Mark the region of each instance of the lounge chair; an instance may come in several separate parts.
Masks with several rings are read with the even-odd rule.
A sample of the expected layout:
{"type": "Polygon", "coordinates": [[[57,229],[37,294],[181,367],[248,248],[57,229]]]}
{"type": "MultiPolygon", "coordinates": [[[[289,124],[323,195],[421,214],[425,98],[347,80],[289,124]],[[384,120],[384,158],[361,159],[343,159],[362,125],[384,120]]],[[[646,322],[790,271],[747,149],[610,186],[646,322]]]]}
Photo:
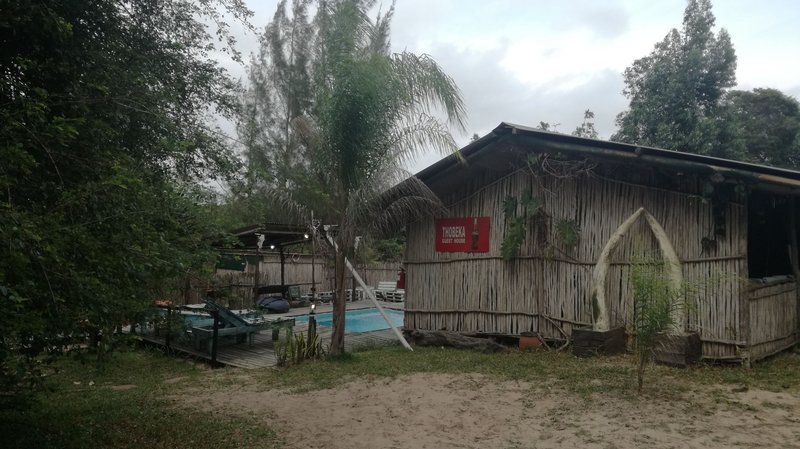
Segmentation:
{"type": "MultiPolygon", "coordinates": [[[[248,344],[252,344],[253,336],[258,332],[258,328],[249,324],[243,319],[225,307],[218,304],[210,299],[204,299],[206,304],[205,309],[210,312],[217,312],[219,321],[217,333],[218,338],[227,337],[234,337],[237,343],[242,343],[246,340],[248,344]]],[[[200,321],[192,324],[191,329],[195,349],[202,350],[204,346],[207,352],[211,352],[213,341],[213,331],[214,319],[200,321]]]]}
{"type": "Polygon", "coordinates": [[[380,282],[375,290],[377,297],[385,301],[400,302],[404,301],[404,289],[396,289],[396,283],[393,281],[384,281],[380,282]]]}
{"type": "MultiPolygon", "coordinates": [[[[205,309],[210,312],[216,311],[219,317],[218,338],[225,337],[234,337],[237,343],[246,342],[251,345],[255,334],[261,330],[268,329],[272,330],[272,338],[275,340],[280,328],[291,328],[294,324],[294,318],[282,318],[270,319],[258,318],[249,320],[240,316],[223,306],[210,299],[204,299],[206,305],[205,309]]],[[[191,331],[194,342],[194,346],[198,351],[204,348],[210,353],[213,342],[213,326],[214,322],[213,318],[208,320],[198,321],[192,325],[191,331]]]]}

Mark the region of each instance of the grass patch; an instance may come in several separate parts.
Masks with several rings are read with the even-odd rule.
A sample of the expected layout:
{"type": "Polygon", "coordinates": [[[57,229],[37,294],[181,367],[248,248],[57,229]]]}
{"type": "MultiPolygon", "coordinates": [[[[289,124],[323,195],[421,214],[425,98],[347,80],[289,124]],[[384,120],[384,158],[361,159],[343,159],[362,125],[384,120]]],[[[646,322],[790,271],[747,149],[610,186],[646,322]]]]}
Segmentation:
{"type": "Polygon", "coordinates": [[[695,381],[707,384],[717,384],[740,385],[761,389],[774,392],[800,389],[800,353],[796,350],[783,352],[764,360],[755,363],[751,369],[742,368],[738,366],[712,365],[700,365],[687,370],[691,374],[691,378],[695,381]]]}
{"type": "MultiPolygon", "coordinates": [[[[569,391],[588,400],[610,396],[639,400],[635,390],[635,366],[632,356],[577,358],[570,354],[544,350],[490,354],[444,348],[418,347],[411,353],[398,345],[358,351],[341,357],[306,362],[285,369],[252,371],[235,369],[210,370],[204,366],[142,350],[117,353],[101,372],[74,359],[64,359],[56,365],[60,371],[47,379],[48,388],[25,401],[15,401],[5,398],[0,403],[0,433],[3,437],[3,447],[22,448],[135,448],[150,447],[193,448],[200,447],[231,448],[274,448],[282,443],[272,430],[247,417],[233,417],[222,411],[202,412],[175,404],[168,398],[189,384],[202,393],[203,389],[223,390],[244,383],[265,388],[287,388],[297,392],[335,387],[348,380],[389,378],[416,373],[481,374],[489,379],[526,381],[537,387],[569,391]],[[178,377],[179,382],[164,382],[178,377]]],[[[800,353],[786,352],[756,364],[753,368],[702,365],[686,369],[657,366],[648,371],[649,380],[644,393],[646,397],[669,400],[700,392],[719,404],[747,408],[730,395],[732,388],[745,386],[773,391],[800,391],[800,353]]],[[[779,407],[770,403],[763,407],[779,407]]]]}
{"type": "Polygon", "coordinates": [[[340,357],[311,362],[277,371],[259,373],[258,378],[265,386],[288,388],[296,392],[335,387],[342,379],[394,377],[414,373],[476,373],[504,380],[521,380],[541,383],[554,383],[574,391],[587,394],[606,391],[617,391],[627,388],[631,380],[632,365],[617,358],[579,359],[568,354],[542,351],[530,352],[513,351],[497,354],[485,354],[477,352],[444,348],[418,347],[412,353],[397,345],[354,352],[340,357]]]}
{"type": "MultiPolygon", "coordinates": [[[[606,393],[628,396],[634,389],[635,377],[633,356],[578,358],[568,353],[541,350],[532,352],[510,351],[506,353],[490,354],[445,348],[418,347],[411,353],[398,345],[354,352],[340,357],[308,362],[281,370],[260,372],[255,376],[267,388],[278,387],[297,392],[336,387],[344,379],[365,379],[397,376],[416,373],[476,373],[503,380],[520,380],[567,390],[585,397],[606,393]]],[[[686,393],[696,387],[716,385],[742,385],[774,391],[800,389],[800,354],[787,352],[756,364],[752,370],[733,365],[723,366],[701,365],[685,369],[656,366],[646,372],[651,384],[644,389],[650,395],[670,395],[686,393]]]]}
{"type": "Polygon", "coordinates": [[[180,359],[170,358],[153,351],[129,351],[118,353],[99,371],[92,365],[83,364],[73,359],[65,359],[57,363],[58,372],[48,378],[46,389],[25,400],[5,398],[0,409],[0,433],[3,437],[3,447],[20,448],[128,448],[161,447],[194,449],[198,447],[233,448],[272,448],[280,445],[275,433],[255,422],[179,408],[166,397],[181,387],[181,383],[206,377],[207,368],[180,359]],[[175,378],[186,378],[174,384],[163,381],[175,378]]]}

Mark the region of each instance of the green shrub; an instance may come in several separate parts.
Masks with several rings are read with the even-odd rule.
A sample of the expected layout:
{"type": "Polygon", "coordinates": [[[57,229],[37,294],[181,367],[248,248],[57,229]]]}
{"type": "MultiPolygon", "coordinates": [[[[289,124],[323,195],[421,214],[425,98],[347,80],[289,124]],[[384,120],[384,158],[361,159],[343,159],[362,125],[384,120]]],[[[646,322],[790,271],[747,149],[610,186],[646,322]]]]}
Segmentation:
{"type": "Polygon", "coordinates": [[[642,390],[645,369],[652,360],[655,349],[663,342],[665,338],[682,324],[675,321],[676,312],[687,306],[687,285],[675,286],[669,276],[666,262],[659,258],[648,254],[640,255],[636,254],[632,259],[631,272],[631,278],[634,300],[634,311],[633,328],[636,338],[634,351],[637,369],[638,393],[642,390]]]}
{"type": "Polygon", "coordinates": [[[275,349],[277,361],[277,365],[282,367],[299,364],[308,359],[316,359],[324,356],[324,351],[318,334],[314,333],[307,338],[304,333],[295,334],[290,330],[286,329],[285,333],[281,332],[283,336],[279,338],[275,345],[275,349]]]}

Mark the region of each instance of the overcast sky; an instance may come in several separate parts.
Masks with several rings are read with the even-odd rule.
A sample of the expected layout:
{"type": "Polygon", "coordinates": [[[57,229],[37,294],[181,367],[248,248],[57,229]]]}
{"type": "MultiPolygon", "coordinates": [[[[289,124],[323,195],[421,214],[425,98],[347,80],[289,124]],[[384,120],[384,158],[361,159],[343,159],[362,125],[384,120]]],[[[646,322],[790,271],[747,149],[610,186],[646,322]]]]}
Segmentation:
{"type": "MultiPolygon", "coordinates": [[[[614,131],[614,117],[628,105],[622,94],[622,71],[636,59],[647,55],[672,27],[680,27],[686,0],[517,0],[397,0],[392,29],[392,50],[430,54],[455,80],[462,91],[468,114],[468,133],[456,136],[460,144],[467,143],[472,133],[485,134],[503,121],[531,125],[544,121],[559,125],[557,131],[570,132],[580,123],[587,107],[596,113],[596,125],[602,138],[608,138],[614,131]]],[[[718,25],[730,31],[738,59],[737,80],[740,88],[775,87],[800,99],[800,0],[715,0],[713,9],[718,25]]],[[[252,21],[257,31],[261,32],[275,12],[276,0],[245,0],[255,14],[252,21]]],[[[247,60],[258,45],[257,35],[235,26],[239,49],[247,60]]],[[[222,62],[234,76],[244,79],[245,68],[221,56],[222,62]]],[[[415,172],[438,160],[442,155],[432,154],[419,159],[410,169],[415,172]]],[[[384,9],[392,2],[384,1],[384,9]]]]}

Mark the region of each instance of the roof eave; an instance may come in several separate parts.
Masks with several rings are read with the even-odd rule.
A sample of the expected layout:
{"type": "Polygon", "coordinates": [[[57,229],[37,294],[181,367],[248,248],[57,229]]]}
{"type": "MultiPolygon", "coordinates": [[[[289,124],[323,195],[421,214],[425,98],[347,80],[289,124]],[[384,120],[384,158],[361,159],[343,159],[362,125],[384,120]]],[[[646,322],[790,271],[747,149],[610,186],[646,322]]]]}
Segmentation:
{"type": "Polygon", "coordinates": [[[503,122],[488,134],[462,148],[458,154],[449,155],[418,173],[416,177],[426,182],[461,163],[465,164],[479,155],[483,150],[502,137],[510,134],[524,136],[545,143],[551,147],[559,147],[563,150],[624,159],[638,159],[664,165],[682,166],[699,170],[707,170],[753,180],[762,183],[785,186],[794,189],[800,189],[800,172],[792,170],[725,159],[709,156],[617,142],[586,138],[544,131],[524,126],[503,122]]]}

